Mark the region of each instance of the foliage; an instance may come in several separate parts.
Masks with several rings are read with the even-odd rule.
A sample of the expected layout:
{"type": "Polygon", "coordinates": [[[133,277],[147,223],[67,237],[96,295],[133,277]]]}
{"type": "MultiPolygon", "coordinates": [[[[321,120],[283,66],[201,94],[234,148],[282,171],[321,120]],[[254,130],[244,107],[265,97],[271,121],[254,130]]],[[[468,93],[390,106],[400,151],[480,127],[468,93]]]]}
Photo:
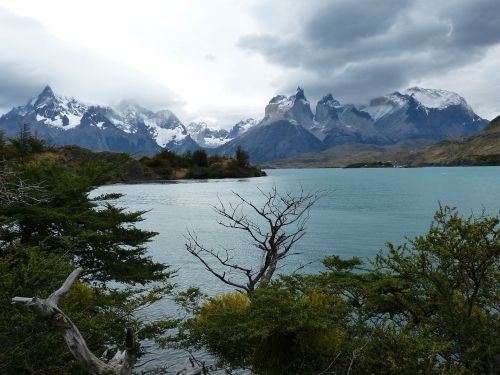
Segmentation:
{"type": "MultiPolygon", "coordinates": [[[[78,374],[82,371],[62,340],[46,322],[40,320],[23,306],[11,305],[9,300],[14,296],[35,296],[46,297],[57,288],[75,266],[83,266],[85,278],[71,289],[71,293],[61,302],[61,307],[76,324],[86,339],[91,350],[98,355],[123,343],[125,327],[133,327],[140,339],[159,337],[172,327],[173,322],[165,321],[147,323],[138,318],[135,312],[152,304],[171,290],[169,283],[171,273],[167,266],[157,263],[146,255],[146,244],[156,233],[138,229],[135,225],[141,218],[142,212],[128,212],[110,203],[120,196],[115,194],[89,199],[89,192],[99,185],[115,178],[116,166],[108,161],[74,160],[68,164],[56,158],[48,161],[46,147],[25,147],[38,142],[25,137],[22,142],[15,140],[2,143],[0,157],[12,175],[13,181],[22,181],[25,186],[38,187],[28,191],[29,199],[0,202],[0,213],[0,374],[28,374],[78,374]]],[[[7,184],[5,189],[14,189],[16,184],[7,184]]]]}
{"type": "Polygon", "coordinates": [[[248,152],[247,152],[240,146],[238,146],[235,152],[235,156],[237,163],[239,167],[246,167],[249,163],[249,157],[248,152]]]}
{"type": "Polygon", "coordinates": [[[140,161],[145,167],[150,168],[160,179],[172,179],[183,178],[194,179],[217,178],[256,177],[265,175],[264,172],[248,163],[248,154],[240,148],[236,155],[235,159],[227,156],[209,155],[203,150],[199,150],[181,155],[166,150],[152,157],[143,157],[140,161]]]}
{"type": "Polygon", "coordinates": [[[500,227],[498,217],[461,218],[454,209],[441,206],[428,233],[420,236],[399,247],[389,244],[386,252],[380,253],[371,264],[366,265],[358,258],[344,259],[334,256],[324,259],[326,270],[318,274],[283,276],[278,280],[259,287],[248,297],[236,293],[210,299],[194,308],[194,316],[183,325],[179,339],[182,345],[204,347],[228,368],[247,368],[257,374],[299,373],[304,374],[334,373],[339,374],[494,374],[500,371],[500,314],[500,227]]]}

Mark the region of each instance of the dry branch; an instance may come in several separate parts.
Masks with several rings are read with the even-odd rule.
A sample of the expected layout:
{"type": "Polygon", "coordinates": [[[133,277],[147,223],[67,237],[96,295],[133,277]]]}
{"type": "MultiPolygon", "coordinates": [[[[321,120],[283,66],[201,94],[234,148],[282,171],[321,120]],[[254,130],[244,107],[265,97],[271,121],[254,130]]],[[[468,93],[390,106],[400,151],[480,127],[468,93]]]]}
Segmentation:
{"type": "Polygon", "coordinates": [[[67,278],[60,288],[54,292],[46,299],[39,298],[17,297],[12,298],[12,303],[23,303],[32,308],[39,317],[51,320],[54,324],[55,329],[62,335],[66,342],[71,353],[90,374],[101,375],[125,375],[132,374],[132,370],[136,361],[139,349],[139,345],[135,340],[132,330],[128,328],[126,331],[126,349],[122,351],[118,351],[112,359],[107,363],[95,356],[89,349],[82,335],[74,323],[64,313],[58,306],[59,300],[68,292],[82,270],[81,268],[76,268],[67,278]]]}
{"type": "Polygon", "coordinates": [[[281,263],[288,256],[298,254],[290,252],[296,243],[305,235],[305,225],[309,217],[309,210],[323,194],[319,192],[305,193],[302,189],[297,196],[291,193],[279,194],[275,186],[269,193],[259,190],[264,198],[263,206],[259,206],[233,191],[234,196],[238,199],[238,203],[230,203],[226,204],[219,199],[219,203],[212,208],[220,217],[218,224],[226,228],[235,229],[243,231],[250,237],[254,248],[258,249],[261,264],[256,268],[246,267],[234,262],[232,254],[234,250],[224,249],[220,251],[204,247],[193,232],[188,232],[186,250],[198,259],[206,269],[224,283],[249,294],[253,292],[258,283],[269,283],[281,263]],[[240,276],[236,282],[232,277],[233,273],[240,276]],[[245,210],[254,215],[258,220],[253,219],[245,210]]]}
{"type": "Polygon", "coordinates": [[[40,203],[45,200],[42,198],[36,198],[33,196],[37,193],[43,192],[43,187],[39,184],[28,183],[17,177],[16,173],[9,169],[4,162],[0,162],[0,204],[5,205],[9,205],[17,203],[32,204],[40,203]]]}

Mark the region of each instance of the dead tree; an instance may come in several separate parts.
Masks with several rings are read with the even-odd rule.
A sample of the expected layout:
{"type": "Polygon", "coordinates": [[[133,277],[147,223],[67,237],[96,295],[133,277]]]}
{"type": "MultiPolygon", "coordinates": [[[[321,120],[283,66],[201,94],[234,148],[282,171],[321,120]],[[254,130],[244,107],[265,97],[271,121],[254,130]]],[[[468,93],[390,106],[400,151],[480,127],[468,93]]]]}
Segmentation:
{"type": "Polygon", "coordinates": [[[250,239],[260,258],[259,267],[255,267],[239,264],[234,261],[234,249],[223,249],[219,251],[203,246],[194,232],[188,232],[186,250],[197,258],[207,270],[224,283],[233,287],[242,292],[251,294],[259,283],[266,283],[270,281],[283,260],[289,256],[299,254],[292,251],[293,247],[305,234],[305,225],[309,217],[310,208],[324,195],[320,192],[307,193],[302,190],[296,196],[291,193],[279,194],[275,186],[270,192],[265,192],[259,189],[264,199],[264,203],[260,206],[233,192],[238,201],[237,203],[224,203],[219,199],[218,205],[214,206],[214,210],[221,218],[216,222],[224,227],[243,231],[250,239]],[[236,280],[230,276],[235,273],[240,276],[236,280]]]}
{"type": "Polygon", "coordinates": [[[60,288],[54,292],[46,299],[38,298],[16,297],[12,298],[12,303],[23,303],[31,307],[39,317],[51,320],[54,324],[55,329],[63,336],[72,354],[90,374],[101,375],[126,375],[131,374],[139,351],[139,345],[136,341],[131,329],[126,329],[126,349],[122,351],[118,351],[115,355],[109,362],[105,362],[94,355],[89,349],[82,335],[74,323],[64,313],[58,306],[59,301],[68,291],[78,276],[82,269],[78,268],[71,273],[60,288]]]}
{"type": "MultiPolygon", "coordinates": [[[[81,268],[77,268],[69,275],[61,287],[50,295],[47,299],[22,297],[16,297],[12,298],[12,303],[23,303],[31,307],[39,317],[51,320],[54,324],[55,329],[62,335],[67,344],[70,351],[88,373],[94,375],[131,375],[136,362],[140,346],[134,336],[132,329],[128,328],[126,330],[125,350],[117,352],[109,362],[105,362],[101,359],[97,358],[89,349],[82,335],[76,326],[71,320],[58,306],[59,300],[67,293],[82,270],[81,268]]],[[[190,358],[190,367],[186,366],[178,373],[186,375],[201,375],[207,373],[204,363],[200,363],[190,358]]]]}

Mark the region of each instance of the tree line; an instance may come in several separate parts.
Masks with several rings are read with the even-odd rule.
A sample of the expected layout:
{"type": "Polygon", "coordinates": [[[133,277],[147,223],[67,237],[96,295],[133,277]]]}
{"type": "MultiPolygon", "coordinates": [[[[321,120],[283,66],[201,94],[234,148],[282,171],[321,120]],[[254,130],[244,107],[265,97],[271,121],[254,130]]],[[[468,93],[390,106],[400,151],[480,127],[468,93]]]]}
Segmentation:
{"type": "Polygon", "coordinates": [[[189,179],[222,178],[257,177],[265,175],[263,171],[249,163],[249,154],[238,145],[234,157],[215,155],[210,155],[204,150],[198,150],[180,155],[168,150],[163,151],[156,155],[151,157],[144,157],[139,160],[142,164],[153,171],[159,178],[166,179],[175,179],[179,177],[189,179]]]}

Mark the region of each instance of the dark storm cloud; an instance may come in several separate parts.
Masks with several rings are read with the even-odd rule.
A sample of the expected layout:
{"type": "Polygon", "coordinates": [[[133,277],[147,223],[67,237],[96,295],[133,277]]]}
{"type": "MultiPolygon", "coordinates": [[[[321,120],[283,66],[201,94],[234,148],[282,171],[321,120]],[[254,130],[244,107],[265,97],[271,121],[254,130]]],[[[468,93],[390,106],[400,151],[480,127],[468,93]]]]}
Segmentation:
{"type": "Polygon", "coordinates": [[[450,10],[448,15],[443,15],[449,17],[452,28],[451,43],[457,47],[461,47],[466,48],[470,47],[487,46],[494,44],[499,43],[500,39],[500,1],[494,0],[479,0],[473,1],[471,0],[460,6],[459,3],[455,6],[450,2],[450,10]]]}
{"type": "MultiPolygon", "coordinates": [[[[263,55],[270,63],[289,68],[277,82],[278,90],[291,90],[299,83],[304,86],[312,96],[318,96],[331,91],[343,100],[363,101],[375,95],[405,87],[413,81],[433,77],[478,61],[483,57],[490,47],[500,43],[500,0],[437,1],[433,0],[411,1],[402,0],[372,1],[350,1],[327,1],[303,3],[303,7],[298,7],[288,17],[301,20],[289,23],[294,27],[275,29],[269,17],[262,34],[245,36],[238,41],[241,48],[263,55]]],[[[260,6],[256,16],[266,11],[266,6],[260,6]]]]}
{"type": "Polygon", "coordinates": [[[178,98],[167,88],[157,83],[150,77],[134,69],[93,54],[86,50],[60,40],[48,33],[42,25],[32,19],[20,17],[5,9],[0,8],[0,111],[4,112],[14,106],[24,104],[33,96],[39,93],[47,83],[58,92],[96,103],[111,104],[122,99],[132,99],[152,108],[174,108],[180,104],[178,98]]]}
{"type": "Polygon", "coordinates": [[[326,45],[339,47],[367,37],[385,32],[389,29],[408,3],[406,0],[394,0],[371,2],[372,6],[367,6],[367,2],[362,0],[345,0],[331,3],[320,7],[315,15],[304,28],[305,36],[312,42],[320,46],[326,45]]]}

